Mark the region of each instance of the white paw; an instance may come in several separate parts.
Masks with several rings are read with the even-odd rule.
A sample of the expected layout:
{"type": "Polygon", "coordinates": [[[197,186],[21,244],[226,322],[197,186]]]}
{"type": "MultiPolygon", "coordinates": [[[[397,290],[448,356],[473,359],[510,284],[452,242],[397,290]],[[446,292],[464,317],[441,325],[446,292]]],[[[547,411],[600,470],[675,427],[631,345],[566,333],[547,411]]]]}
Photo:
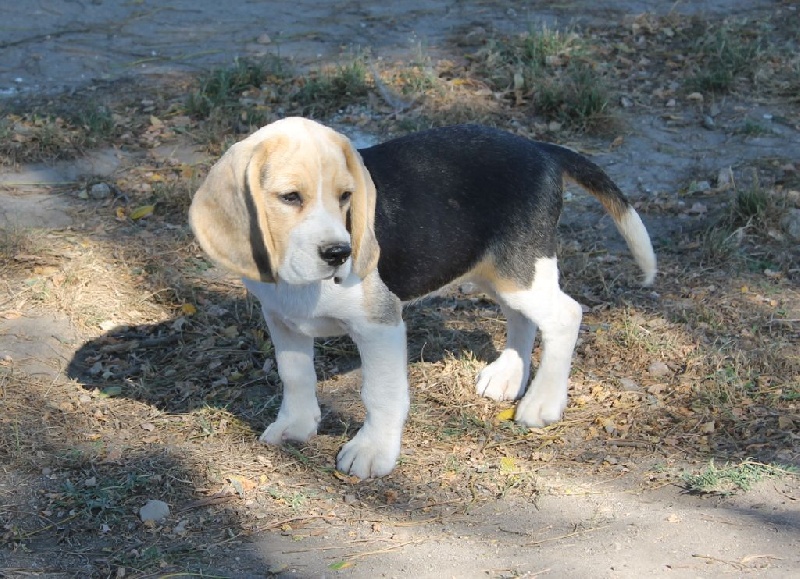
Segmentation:
{"type": "Polygon", "coordinates": [[[364,479],[385,476],[393,470],[400,453],[400,435],[377,436],[375,430],[367,431],[366,427],[362,427],[353,439],[344,445],[337,457],[337,470],[364,479]]]}
{"type": "Polygon", "coordinates": [[[535,380],[528,393],[518,404],[515,413],[515,421],[525,426],[532,427],[543,427],[559,421],[567,404],[567,390],[566,385],[562,388],[555,388],[537,387],[535,380]]]}
{"type": "Polygon", "coordinates": [[[529,373],[529,365],[523,361],[515,351],[507,349],[492,363],[485,367],[478,375],[476,389],[479,395],[499,401],[517,399],[524,393],[529,373]]]}
{"type": "Polygon", "coordinates": [[[277,418],[263,433],[259,438],[260,442],[272,445],[280,445],[287,441],[306,442],[317,433],[317,428],[321,418],[319,408],[316,412],[308,415],[287,417],[279,414],[277,418]]]}

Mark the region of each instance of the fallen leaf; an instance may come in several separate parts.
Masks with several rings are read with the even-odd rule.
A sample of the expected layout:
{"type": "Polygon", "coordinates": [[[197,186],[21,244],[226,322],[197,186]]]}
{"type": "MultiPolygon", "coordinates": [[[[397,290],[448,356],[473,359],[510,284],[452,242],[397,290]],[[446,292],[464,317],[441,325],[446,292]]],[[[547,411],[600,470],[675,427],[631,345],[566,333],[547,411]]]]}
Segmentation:
{"type": "Polygon", "coordinates": [[[500,460],[500,470],[504,472],[513,472],[518,470],[516,459],[512,457],[502,457],[500,460]]]}
{"type": "Polygon", "coordinates": [[[355,476],[347,475],[337,470],[332,473],[336,478],[344,482],[351,484],[356,484],[361,480],[355,476]]]}
{"type": "Polygon", "coordinates": [[[137,208],[132,211],[130,217],[133,221],[141,219],[150,215],[154,212],[155,206],[153,205],[145,205],[137,208]]]}
{"type": "Polygon", "coordinates": [[[512,407],[504,410],[498,413],[495,417],[496,421],[513,421],[515,413],[515,408],[512,407]]]}
{"type": "Polygon", "coordinates": [[[228,480],[234,487],[240,495],[245,491],[253,490],[258,486],[256,482],[244,476],[230,474],[226,476],[228,480]]]}
{"type": "Polygon", "coordinates": [[[348,568],[353,566],[353,561],[340,561],[328,565],[329,569],[337,571],[348,568]]]}

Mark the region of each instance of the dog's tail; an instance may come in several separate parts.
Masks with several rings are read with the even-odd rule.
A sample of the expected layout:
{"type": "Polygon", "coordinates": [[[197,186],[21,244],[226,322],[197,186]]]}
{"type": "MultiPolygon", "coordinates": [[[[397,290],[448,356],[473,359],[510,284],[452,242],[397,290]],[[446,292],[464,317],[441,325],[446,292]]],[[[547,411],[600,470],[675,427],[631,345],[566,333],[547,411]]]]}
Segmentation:
{"type": "Polygon", "coordinates": [[[618,230],[625,240],[643,274],[642,285],[652,285],[657,271],[657,262],[649,235],[639,215],[619,188],[601,168],[585,157],[569,149],[551,144],[545,144],[545,149],[559,162],[564,174],[592,193],[601,203],[613,219],[618,230]]]}

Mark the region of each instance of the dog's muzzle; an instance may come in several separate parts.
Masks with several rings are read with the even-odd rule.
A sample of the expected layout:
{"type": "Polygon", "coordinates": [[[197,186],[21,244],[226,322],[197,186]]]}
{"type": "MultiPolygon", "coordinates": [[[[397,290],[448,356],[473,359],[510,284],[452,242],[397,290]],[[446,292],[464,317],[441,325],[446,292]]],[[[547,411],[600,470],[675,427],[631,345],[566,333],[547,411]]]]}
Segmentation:
{"type": "Polygon", "coordinates": [[[352,251],[350,244],[331,244],[333,245],[324,246],[319,248],[319,254],[321,259],[328,265],[332,267],[338,267],[345,263],[350,256],[352,251]]]}

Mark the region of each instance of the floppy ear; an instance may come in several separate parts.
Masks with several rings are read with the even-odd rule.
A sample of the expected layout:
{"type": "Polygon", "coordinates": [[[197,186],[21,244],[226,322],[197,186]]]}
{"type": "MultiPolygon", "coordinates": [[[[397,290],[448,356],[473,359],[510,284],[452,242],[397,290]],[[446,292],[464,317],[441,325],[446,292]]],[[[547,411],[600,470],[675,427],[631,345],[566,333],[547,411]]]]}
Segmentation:
{"type": "Polygon", "coordinates": [[[269,142],[263,142],[255,147],[243,142],[231,147],[211,169],[205,181],[194,196],[189,212],[190,224],[200,245],[213,260],[241,276],[270,283],[274,282],[276,269],[274,248],[267,221],[260,198],[260,179],[261,165],[265,159],[269,142]]]}
{"type": "Polygon", "coordinates": [[[376,189],[370,175],[363,162],[361,156],[346,137],[339,135],[346,159],[347,167],[355,182],[355,189],[352,193],[350,211],[351,236],[353,255],[353,270],[360,278],[364,279],[368,273],[376,269],[379,257],[379,247],[374,230],[374,223],[376,207],[376,189]]]}

